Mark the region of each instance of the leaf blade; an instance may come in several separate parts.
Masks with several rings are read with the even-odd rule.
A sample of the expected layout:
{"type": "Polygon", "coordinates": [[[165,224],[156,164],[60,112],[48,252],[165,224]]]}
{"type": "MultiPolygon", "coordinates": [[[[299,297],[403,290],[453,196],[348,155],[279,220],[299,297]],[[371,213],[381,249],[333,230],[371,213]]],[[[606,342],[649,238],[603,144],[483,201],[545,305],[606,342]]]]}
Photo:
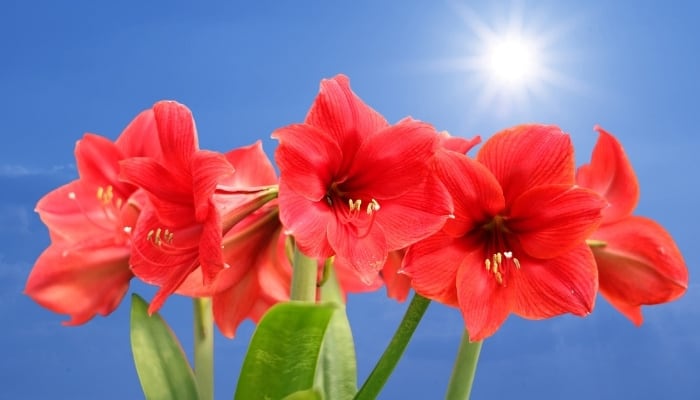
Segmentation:
{"type": "Polygon", "coordinates": [[[330,320],[338,307],[333,304],[318,304],[302,302],[288,302],[275,305],[263,316],[255,331],[242,366],[234,398],[242,400],[254,398],[281,399],[296,392],[309,390],[313,388],[320,349],[330,320]]]}
{"type": "Polygon", "coordinates": [[[131,346],[135,365],[145,397],[150,400],[171,399],[191,400],[199,398],[193,371],[189,365],[187,358],[177,338],[164,320],[156,313],[151,316],[148,315],[148,303],[136,294],[132,294],[130,329],[131,346]]]}

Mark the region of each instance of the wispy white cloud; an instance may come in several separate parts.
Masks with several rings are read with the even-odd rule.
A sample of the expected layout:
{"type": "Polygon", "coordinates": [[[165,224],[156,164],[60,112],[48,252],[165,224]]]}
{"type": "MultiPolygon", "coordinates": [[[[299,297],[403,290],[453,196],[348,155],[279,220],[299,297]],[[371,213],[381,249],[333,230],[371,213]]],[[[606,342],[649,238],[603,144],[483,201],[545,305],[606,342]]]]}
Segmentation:
{"type": "Polygon", "coordinates": [[[64,175],[73,174],[75,170],[75,164],[57,165],[46,167],[29,166],[13,164],[6,164],[4,165],[0,165],[0,176],[12,178],[30,176],[42,175],[46,176],[55,175],[64,175]]]}

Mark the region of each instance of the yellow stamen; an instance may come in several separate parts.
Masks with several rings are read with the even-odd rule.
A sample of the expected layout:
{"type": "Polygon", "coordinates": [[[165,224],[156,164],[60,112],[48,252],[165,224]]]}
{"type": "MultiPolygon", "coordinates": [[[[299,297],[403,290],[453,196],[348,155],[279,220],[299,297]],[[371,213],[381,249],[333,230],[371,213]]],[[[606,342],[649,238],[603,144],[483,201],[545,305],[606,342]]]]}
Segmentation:
{"type": "Polygon", "coordinates": [[[155,231],[151,230],[148,232],[146,240],[151,242],[155,246],[161,247],[164,242],[167,244],[171,244],[174,238],[174,233],[166,229],[157,228],[155,231]]]}
{"type": "Polygon", "coordinates": [[[355,211],[359,211],[361,208],[362,199],[358,199],[354,201],[352,199],[348,199],[349,207],[349,208],[351,212],[355,211]]]}
{"type": "Polygon", "coordinates": [[[368,204],[367,209],[366,211],[368,215],[371,215],[374,211],[378,211],[380,208],[380,206],[376,199],[371,199],[370,204],[368,204]]]}
{"type": "Polygon", "coordinates": [[[486,258],[484,261],[485,266],[487,271],[493,273],[495,280],[496,278],[497,283],[502,285],[504,281],[504,275],[506,272],[504,264],[506,260],[511,260],[514,265],[515,265],[516,269],[520,269],[521,266],[519,260],[513,256],[513,251],[505,251],[503,252],[499,252],[492,254],[491,258],[486,258]]]}

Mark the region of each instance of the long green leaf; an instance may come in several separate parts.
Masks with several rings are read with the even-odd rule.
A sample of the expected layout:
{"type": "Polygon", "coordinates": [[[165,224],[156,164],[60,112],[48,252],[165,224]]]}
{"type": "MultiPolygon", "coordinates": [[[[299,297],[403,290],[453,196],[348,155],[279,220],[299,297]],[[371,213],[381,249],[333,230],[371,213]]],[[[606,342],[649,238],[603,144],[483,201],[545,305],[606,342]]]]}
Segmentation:
{"type": "Polygon", "coordinates": [[[260,399],[282,399],[296,392],[311,390],[314,386],[314,381],[321,345],[330,320],[337,308],[335,304],[318,304],[302,302],[289,302],[275,305],[265,314],[259,323],[251,340],[239,377],[235,398],[239,400],[260,399]]]}
{"type": "Polygon", "coordinates": [[[136,368],[145,397],[149,400],[179,400],[190,400],[199,398],[193,372],[182,348],[176,337],[167,324],[157,313],[151,316],[148,315],[148,304],[139,296],[133,293],[131,309],[131,345],[136,368]]]}
{"type": "Polygon", "coordinates": [[[327,276],[321,290],[321,300],[335,303],[339,306],[339,310],[335,312],[329,324],[322,347],[320,361],[320,366],[317,376],[317,385],[323,389],[324,399],[329,400],[347,400],[352,399],[357,391],[357,379],[356,358],[351,328],[346,313],[343,294],[337,281],[335,272],[331,262],[326,262],[327,276]]]}
{"type": "Polygon", "coordinates": [[[307,389],[309,390],[299,391],[295,392],[285,397],[283,400],[324,400],[321,394],[318,390],[314,389],[307,389]]]}

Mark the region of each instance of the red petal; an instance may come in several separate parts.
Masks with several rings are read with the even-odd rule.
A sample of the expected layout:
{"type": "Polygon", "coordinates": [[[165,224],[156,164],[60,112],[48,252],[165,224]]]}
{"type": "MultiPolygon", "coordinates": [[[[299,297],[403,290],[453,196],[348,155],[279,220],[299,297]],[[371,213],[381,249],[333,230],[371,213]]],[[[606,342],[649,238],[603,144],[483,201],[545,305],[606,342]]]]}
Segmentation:
{"type": "Polygon", "coordinates": [[[436,177],[429,175],[423,184],[414,186],[400,197],[380,203],[380,209],[376,211],[375,223],[382,227],[386,236],[387,245],[390,250],[395,250],[404,248],[439,231],[452,211],[452,200],[446,189],[436,177]]]}
{"type": "Polygon", "coordinates": [[[484,267],[484,252],[479,249],[465,255],[458,269],[456,282],[459,307],[465,320],[469,338],[472,342],[482,340],[494,334],[507,318],[511,310],[513,301],[513,292],[510,288],[499,285],[494,277],[484,267]]]}
{"type": "Polygon", "coordinates": [[[360,237],[355,227],[349,224],[342,224],[334,219],[328,224],[328,242],[335,252],[337,258],[342,259],[353,266],[359,274],[361,280],[370,285],[376,278],[386,260],[388,250],[384,232],[381,227],[377,224],[372,225],[368,232],[362,232],[360,237]]]}
{"type": "Polygon", "coordinates": [[[209,151],[199,150],[193,156],[191,162],[193,198],[196,220],[201,222],[208,216],[210,208],[214,208],[211,204],[212,199],[217,183],[234,174],[234,169],[226,159],[223,154],[209,151]]]}
{"type": "Polygon", "coordinates": [[[511,281],[515,295],[513,312],[522,317],[532,319],[543,319],[566,313],[571,313],[581,316],[589,314],[593,308],[598,285],[597,272],[591,250],[584,244],[575,247],[559,257],[547,260],[539,260],[531,258],[520,258],[521,268],[512,270],[511,281]]]}
{"type": "Polygon", "coordinates": [[[162,155],[154,113],[151,108],[140,113],[124,130],[115,143],[126,157],[140,157],[145,156],[160,159],[162,155]]]}
{"type": "Polygon", "coordinates": [[[592,189],[605,198],[609,203],[609,207],[603,211],[604,222],[610,223],[625,217],[631,215],[637,204],[639,196],[639,187],[637,179],[631,164],[628,159],[622,146],[613,136],[596,125],[595,129],[600,133],[592,155],[590,164],[583,165],[578,169],[576,178],[579,185],[592,189]]]}
{"type": "Polygon", "coordinates": [[[135,189],[134,187],[119,181],[119,161],[125,157],[119,149],[109,140],[100,136],[90,134],[86,134],[81,140],[76,143],[75,154],[77,166],[81,179],[85,184],[94,188],[112,186],[115,196],[124,199],[130,195],[135,189]]]}
{"type": "Polygon", "coordinates": [[[422,182],[429,171],[427,161],[433,156],[437,138],[434,127],[418,121],[406,120],[383,130],[365,139],[351,164],[351,168],[348,174],[348,180],[342,183],[344,189],[357,198],[393,199],[400,196],[412,187],[422,182]]]}
{"type": "Polygon", "coordinates": [[[453,152],[439,151],[435,157],[435,166],[438,177],[443,181],[454,202],[454,219],[448,220],[443,230],[457,237],[463,235],[474,228],[475,224],[485,223],[493,217],[501,212],[505,206],[505,201],[500,186],[493,175],[480,163],[464,155],[453,152]]]}
{"type": "MultiPolygon", "coordinates": [[[[340,258],[334,258],[333,267],[339,284],[341,289],[344,294],[351,293],[364,293],[374,291],[382,287],[384,283],[379,274],[373,275],[377,278],[371,282],[367,282],[363,281],[359,273],[347,260],[340,258]]],[[[389,258],[387,258],[387,263],[389,263],[389,258]]],[[[389,253],[390,256],[393,253],[389,253]]]]}
{"type": "Polygon", "coordinates": [[[460,153],[465,154],[470,150],[481,142],[481,136],[476,136],[471,139],[467,139],[460,137],[455,136],[451,136],[447,131],[441,131],[439,137],[440,145],[444,148],[448,150],[453,151],[460,153]]]}
{"type": "Polygon", "coordinates": [[[153,207],[149,205],[142,210],[133,233],[132,242],[132,252],[130,260],[130,264],[135,275],[147,283],[162,286],[149,306],[149,313],[157,311],[169,295],[176,291],[185,280],[200,264],[200,241],[202,234],[202,228],[201,224],[186,225],[177,229],[162,225],[153,207]],[[166,229],[174,233],[172,242],[165,240],[159,244],[155,241],[155,230],[160,230],[162,236],[166,229]]]}
{"type": "Polygon", "coordinates": [[[171,169],[164,166],[152,158],[139,157],[123,160],[120,164],[121,168],[120,179],[142,188],[154,196],[167,201],[185,204],[192,204],[192,179],[190,174],[176,173],[171,169]]]}
{"type": "Polygon", "coordinates": [[[223,254],[222,249],[222,230],[220,217],[213,205],[209,207],[209,212],[203,224],[201,235],[199,239],[199,261],[202,271],[205,285],[211,284],[214,279],[224,268],[223,254]]]}
{"type": "Polygon", "coordinates": [[[411,286],[411,279],[405,274],[399,273],[402,264],[404,253],[403,251],[391,251],[388,255],[387,260],[381,272],[381,275],[386,285],[387,296],[401,302],[405,301],[407,299],[411,286]]]}
{"type": "Polygon", "coordinates": [[[337,143],[317,128],[310,125],[291,125],[274,131],[272,137],[278,139],[280,143],[275,153],[275,159],[280,170],[281,178],[291,189],[310,200],[319,201],[325,196],[333,180],[338,173],[342,156],[341,150],[337,143]]]}
{"type": "Polygon", "coordinates": [[[106,240],[84,251],[75,251],[69,246],[52,245],[41,254],[29,276],[24,292],[38,303],[54,312],[71,315],[71,320],[63,323],[67,325],[78,325],[86,322],[97,314],[106,316],[117,308],[128,288],[132,274],[128,266],[129,248],[124,246],[114,246],[110,240],[106,240]]]}
{"type": "Polygon", "coordinates": [[[189,160],[192,155],[198,148],[197,135],[193,117],[189,109],[183,105],[173,101],[160,101],[153,106],[153,110],[157,126],[163,155],[168,162],[169,167],[177,169],[189,165],[189,160]]]}
{"type": "Polygon", "coordinates": [[[676,299],[686,292],[688,284],[688,271],[682,255],[669,233],[657,223],[647,218],[632,216],[610,225],[606,224],[593,234],[593,238],[608,243],[603,247],[593,248],[599,270],[601,294],[621,312],[638,325],[642,323],[640,306],[669,302],[676,299]]]}
{"type": "Polygon", "coordinates": [[[116,220],[110,219],[103,206],[97,199],[96,192],[87,187],[79,179],[60,187],[50,192],[40,199],[35,208],[41,219],[49,229],[52,241],[62,240],[60,241],[76,242],[96,237],[102,237],[106,235],[113,236],[117,227],[116,220]]]}
{"type": "Polygon", "coordinates": [[[278,221],[275,221],[272,233],[266,232],[261,236],[265,250],[259,251],[260,255],[256,267],[257,278],[261,291],[261,295],[265,297],[268,301],[276,302],[289,300],[292,275],[292,267],[286,254],[286,235],[281,234],[281,227],[278,221]]]}
{"type": "Polygon", "coordinates": [[[261,141],[258,141],[251,145],[238,148],[230,151],[226,154],[226,158],[236,171],[233,177],[233,182],[230,183],[231,186],[242,186],[246,187],[257,186],[265,186],[277,183],[277,176],[275,170],[266,154],[263,150],[261,141]]]}
{"type": "Polygon", "coordinates": [[[506,200],[506,204],[511,204],[513,200],[530,188],[545,184],[574,184],[574,152],[570,137],[555,126],[541,125],[531,125],[521,125],[499,132],[485,142],[477,155],[477,159],[485,165],[494,175],[502,187],[506,200]]]}
{"type": "Polygon", "coordinates": [[[327,228],[329,223],[335,216],[325,201],[311,201],[291,190],[282,180],[279,189],[279,201],[280,219],[287,231],[286,233],[294,236],[297,244],[304,254],[317,258],[328,258],[334,254],[327,240],[327,228]]]}
{"type": "Polygon", "coordinates": [[[566,185],[544,185],[533,188],[516,199],[511,208],[511,214],[507,220],[507,228],[515,234],[526,253],[532,257],[545,259],[555,257],[568,252],[571,248],[580,244],[597,228],[601,220],[601,211],[605,206],[605,202],[596,194],[590,190],[566,185]]]}
{"type": "Polygon", "coordinates": [[[254,276],[248,275],[236,285],[225,291],[214,296],[213,301],[213,312],[215,321],[219,329],[223,335],[229,338],[233,338],[239,324],[250,315],[255,303],[259,301],[260,296],[259,293],[260,289],[254,276]]]}
{"type": "Polygon", "coordinates": [[[400,270],[411,278],[411,284],[416,292],[423,296],[447,305],[457,306],[457,272],[461,262],[472,249],[468,246],[466,241],[449,236],[443,233],[439,233],[409,247],[400,270]]]}
{"type": "MultiPolygon", "coordinates": [[[[223,245],[223,259],[227,266],[217,274],[214,280],[209,285],[203,286],[204,280],[201,267],[190,274],[177,290],[177,293],[195,297],[206,297],[227,290],[236,285],[248,274],[260,269],[267,269],[272,263],[285,262],[286,267],[291,268],[284,253],[284,242],[280,248],[282,255],[274,254],[273,251],[277,251],[277,242],[280,236],[281,225],[273,208],[269,207],[246,218],[234,226],[220,241],[223,245]]],[[[277,281],[284,281],[286,291],[288,292],[291,275],[290,270],[279,274],[265,273],[265,277],[261,281],[271,285],[277,285],[277,281]]]]}
{"type": "Polygon", "coordinates": [[[353,159],[360,145],[365,138],[388,126],[386,120],[378,113],[366,104],[351,90],[349,79],[343,75],[337,75],[335,78],[322,80],[319,93],[314,102],[306,118],[305,123],[316,127],[335,138],[334,140],[343,150],[342,158],[343,164],[348,165],[353,159]]]}

